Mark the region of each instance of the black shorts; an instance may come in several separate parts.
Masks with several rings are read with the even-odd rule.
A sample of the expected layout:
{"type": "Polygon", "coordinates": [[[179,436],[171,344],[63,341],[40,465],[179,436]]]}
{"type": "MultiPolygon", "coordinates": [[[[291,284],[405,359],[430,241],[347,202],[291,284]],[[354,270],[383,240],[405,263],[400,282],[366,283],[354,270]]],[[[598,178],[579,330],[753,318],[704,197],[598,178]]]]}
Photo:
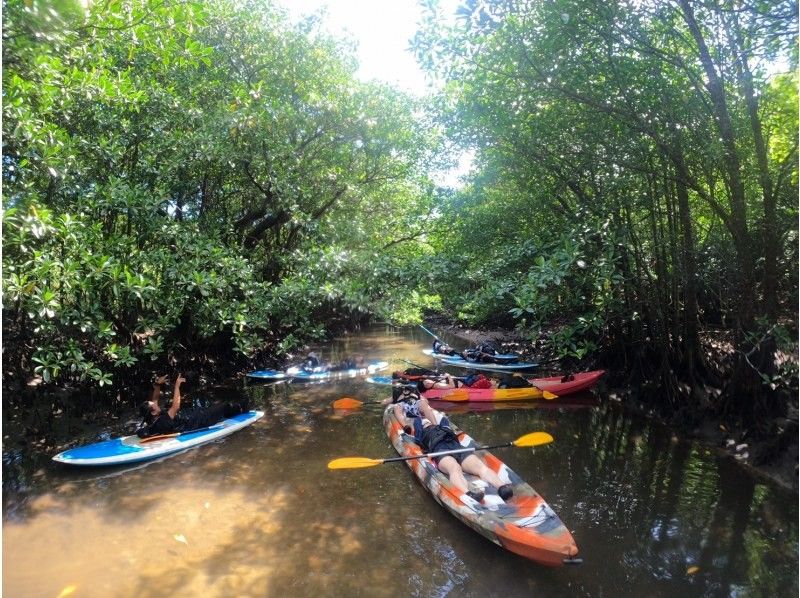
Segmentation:
{"type": "MultiPolygon", "coordinates": [[[[467,448],[460,444],[457,440],[452,440],[448,439],[438,443],[433,450],[429,451],[432,453],[436,452],[467,448]]],[[[432,461],[438,466],[440,460],[448,456],[453,457],[460,465],[466,457],[472,453],[470,452],[463,452],[461,453],[457,453],[450,455],[444,455],[437,457],[431,457],[432,461]]]]}

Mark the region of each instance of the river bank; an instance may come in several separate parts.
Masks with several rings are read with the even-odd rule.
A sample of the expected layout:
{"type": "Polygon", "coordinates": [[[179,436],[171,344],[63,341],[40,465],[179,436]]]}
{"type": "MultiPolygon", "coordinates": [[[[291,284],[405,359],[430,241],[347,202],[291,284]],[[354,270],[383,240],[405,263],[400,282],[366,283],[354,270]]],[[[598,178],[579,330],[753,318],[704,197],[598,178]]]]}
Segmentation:
{"type": "MultiPolygon", "coordinates": [[[[800,458],[798,443],[798,418],[797,401],[790,405],[788,415],[773,424],[783,432],[779,438],[753,438],[747,430],[735,429],[715,414],[705,411],[701,423],[689,426],[662,416],[630,388],[619,383],[623,377],[609,373],[603,381],[605,390],[603,395],[609,400],[620,404],[623,409],[645,415],[672,429],[673,433],[698,441],[721,457],[731,460],[754,476],[769,480],[787,489],[798,492],[798,465],[800,458]]],[[[471,328],[438,319],[427,324],[462,340],[467,347],[489,339],[509,349],[518,351],[527,357],[551,358],[540,353],[542,347],[525,340],[513,330],[471,328]]],[[[571,371],[582,371],[592,369],[604,369],[602,362],[593,357],[582,361],[573,360],[563,366],[571,371]]],[[[718,350],[721,343],[716,343],[718,350]]]]}

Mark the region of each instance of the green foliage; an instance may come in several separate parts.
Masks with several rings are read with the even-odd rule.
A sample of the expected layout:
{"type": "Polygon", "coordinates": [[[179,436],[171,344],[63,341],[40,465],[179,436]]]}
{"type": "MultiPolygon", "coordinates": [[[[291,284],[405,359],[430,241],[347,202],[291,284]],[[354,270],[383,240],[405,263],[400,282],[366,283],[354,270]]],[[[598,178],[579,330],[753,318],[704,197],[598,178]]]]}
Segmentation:
{"type": "Polygon", "coordinates": [[[449,135],[477,153],[474,177],[443,209],[444,227],[432,241],[442,262],[451,264],[450,274],[435,285],[448,309],[474,324],[496,321],[499,312],[509,311],[521,328],[536,336],[544,323],[561,323],[550,339],[560,354],[585,355],[603,339],[634,348],[656,343],[678,356],[697,343],[698,318],[712,325],[752,326],[754,310],[768,311],[777,285],[784,301],[796,293],[779,280],[796,281],[796,236],[797,156],[797,78],[765,67],[779,58],[797,66],[789,2],[731,12],[726,4],[602,3],[574,0],[493,3],[480,1],[463,2],[454,25],[434,2],[413,45],[421,64],[445,81],[441,120],[449,135]],[[758,134],[763,135],[766,157],[760,159],[758,134]],[[707,83],[716,72],[721,86],[707,83]],[[778,239],[778,250],[770,249],[771,239],[778,239]]]}
{"type": "Polygon", "coordinates": [[[103,385],[129,370],[150,368],[204,354],[230,359],[268,352],[279,355],[325,333],[325,327],[389,308],[376,266],[406,251],[407,224],[433,204],[425,166],[433,162],[438,133],[426,123],[420,103],[389,87],[357,82],[352,49],[325,34],[314,19],[290,26],[284,13],[267,1],[189,3],[154,0],[90,4],[86,10],[66,1],[58,5],[34,0],[4,4],[3,88],[4,192],[3,313],[7,347],[13,347],[13,367],[22,377],[37,372],[46,381],[64,377],[103,385]]]}

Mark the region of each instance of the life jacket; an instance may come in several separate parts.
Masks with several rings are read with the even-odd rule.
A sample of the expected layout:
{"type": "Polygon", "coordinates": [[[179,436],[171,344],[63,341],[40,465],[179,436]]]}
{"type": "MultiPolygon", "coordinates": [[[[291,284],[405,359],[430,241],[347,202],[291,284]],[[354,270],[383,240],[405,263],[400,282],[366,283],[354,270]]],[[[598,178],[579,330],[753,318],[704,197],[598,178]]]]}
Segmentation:
{"type": "Polygon", "coordinates": [[[483,389],[492,388],[492,384],[491,380],[482,374],[479,374],[477,380],[473,383],[471,387],[478,389],[483,389]]]}
{"type": "Polygon", "coordinates": [[[456,434],[448,427],[440,425],[430,425],[422,430],[421,436],[419,440],[423,448],[427,452],[435,452],[438,445],[445,441],[450,440],[458,442],[456,434]]]}
{"type": "Polygon", "coordinates": [[[477,345],[476,349],[481,352],[491,355],[495,355],[500,353],[500,349],[496,343],[492,341],[484,341],[477,345]]]}
{"type": "Polygon", "coordinates": [[[484,374],[478,373],[474,373],[466,376],[463,382],[465,386],[472,388],[491,388],[491,381],[484,374]]]}
{"type": "Polygon", "coordinates": [[[420,395],[418,391],[412,387],[406,386],[397,386],[393,388],[392,395],[392,402],[395,403],[403,402],[410,403],[414,402],[420,399],[420,395]]]}

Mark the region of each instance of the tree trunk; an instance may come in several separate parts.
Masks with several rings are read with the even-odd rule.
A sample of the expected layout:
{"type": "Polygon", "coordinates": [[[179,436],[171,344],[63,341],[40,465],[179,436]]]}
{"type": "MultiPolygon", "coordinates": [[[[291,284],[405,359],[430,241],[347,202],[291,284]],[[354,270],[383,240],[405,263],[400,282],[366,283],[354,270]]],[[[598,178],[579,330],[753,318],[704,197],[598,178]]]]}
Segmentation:
{"type": "Polygon", "coordinates": [[[698,316],[696,260],[696,252],[689,199],[689,193],[685,181],[687,180],[683,149],[679,140],[675,145],[675,153],[678,159],[676,166],[678,173],[676,184],[676,193],[678,201],[678,209],[681,233],[681,254],[683,265],[683,312],[681,320],[683,359],[683,365],[687,368],[691,380],[697,380],[697,374],[705,372],[699,335],[698,316]]]}
{"type": "Polygon", "coordinates": [[[736,59],[737,74],[744,97],[751,126],[758,169],[758,177],[762,192],[764,220],[763,227],[763,250],[764,254],[763,281],[763,293],[764,311],[768,317],[774,318],[777,311],[777,265],[779,249],[779,242],[776,221],[776,202],[773,183],[768,164],[768,157],[759,114],[759,107],[753,84],[753,76],[749,66],[736,12],[731,13],[733,21],[732,30],[727,33],[735,42],[735,46],[732,50],[736,59]]]}
{"type": "Polygon", "coordinates": [[[740,341],[746,332],[752,330],[755,319],[754,300],[755,288],[754,262],[747,222],[745,191],[741,175],[741,164],[722,79],[717,72],[707,45],[694,16],[694,12],[688,0],[679,0],[683,11],[684,19],[697,45],[699,56],[708,80],[706,85],[711,99],[715,118],[723,144],[724,152],[723,162],[729,188],[731,209],[730,230],[737,255],[739,277],[737,299],[738,307],[739,335],[740,341]]]}

